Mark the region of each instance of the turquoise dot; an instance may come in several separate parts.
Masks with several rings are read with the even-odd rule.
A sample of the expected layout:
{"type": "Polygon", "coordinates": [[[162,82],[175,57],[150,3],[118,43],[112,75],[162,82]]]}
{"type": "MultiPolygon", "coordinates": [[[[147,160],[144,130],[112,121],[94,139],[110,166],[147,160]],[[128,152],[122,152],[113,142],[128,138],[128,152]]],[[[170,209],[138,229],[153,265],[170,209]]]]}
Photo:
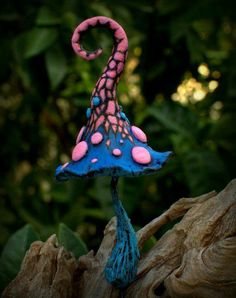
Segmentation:
{"type": "Polygon", "coordinates": [[[96,107],[100,105],[100,98],[96,96],[97,97],[94,97],[92,101],[94,106],[96,107]]]}
{"type": "Polygon", "coordinates": [[[124,120],[126,120],[126,116],[124,112],[120,112],[121,118],[124,120]]]}
{"type": "Polygon", "coordinates": [[[129,123],[130,123],[128,118],[127,117],[124,112],[120,112],[121,118],[129,123]]]}
{"type": "Polygon", "coordinates": [[[86,113],[86,117],[89,118],[90,118],[91,114],[91,108],[87,108],[86,113]]]}

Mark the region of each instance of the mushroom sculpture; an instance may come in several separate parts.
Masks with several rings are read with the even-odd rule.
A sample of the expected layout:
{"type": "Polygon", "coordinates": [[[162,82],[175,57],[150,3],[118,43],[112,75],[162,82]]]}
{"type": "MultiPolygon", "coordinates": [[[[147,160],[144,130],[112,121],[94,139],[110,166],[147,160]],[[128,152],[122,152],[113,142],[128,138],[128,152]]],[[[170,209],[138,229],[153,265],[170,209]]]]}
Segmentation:
{"type": "Polygon", "coordinates": [[[76,140],[76,144],[72,153],[72,161],[59,166],[56,170],[55,176],[58,181],[63,181],[72,178],[79,178],[101,176],[111,176],[111,192],[115,211],[117,219],[117,226],[116,243],[112,251],[105,268],[105,276],[108,282],[119,288],[124,288],[131,283],[135,279],[137,271],[137,264],[140,257],[135,233],[129,218],[118,197],[117,190],[117,184],[119,176],[134,176],[150,174],[160,169],[172,152],[158,152],[149,147],[147,143],[147,136],[141,129],[135,126],[131,126],[129,121],[122,109],[118,104],[116,96],[116,88],[126,60],[128,51],[128,42],[126,34],[122,27],[115,21],[106,17],[98,16],[83,21],[75,30],[72,37],[72,46],[76,54],[87,60],[92,60],[98,57],[102,52],[101,47],[92,52],[85,51],[81,44],[81,40],[84,34],[90,29],[97,27],[103,27],[107,28],[112,32],[114,41],[112,53],[105,68],[94,89],[91,97],[90,106],[86,112],[87,119],[87,124],[81,128],[76,140]]]}

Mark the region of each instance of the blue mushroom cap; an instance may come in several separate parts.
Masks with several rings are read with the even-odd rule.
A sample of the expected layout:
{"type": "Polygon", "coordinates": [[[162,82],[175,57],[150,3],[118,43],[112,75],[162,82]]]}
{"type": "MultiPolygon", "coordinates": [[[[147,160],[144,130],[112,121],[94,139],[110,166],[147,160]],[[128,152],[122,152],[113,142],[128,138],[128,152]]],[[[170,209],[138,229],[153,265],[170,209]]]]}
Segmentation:
{"type": "Polygon", "coordinates": [[[103,125],[102,125],[94,132],[90,133],[86,133],[86,128],[74,151],[82,142],[86,149],[82,146],[83,156],[81,157],[80,151],[78,152],[79,156],[79,160],[76,160],[76,153],[73,161],[62,165],[58,166],[56,170],[55,176],[58,181],[63,181],[73,178],[77,178],[101,176],[129,176],[148,175],[160,169],[172,153],[171,151],[163,152],[159,152],[155,151],[145,142],[140,141],[134,134],[127,122],[128,134],[129,138],[120,132],[114,132],[111,127],[107,133],[103,125]],[[94,141],[95,132],[101,138],[94,141]],[[146,158],[142,159],[142,152],[146,158]],[[137,152],[137,156],[135,156],[135,149],[137,152]]]}

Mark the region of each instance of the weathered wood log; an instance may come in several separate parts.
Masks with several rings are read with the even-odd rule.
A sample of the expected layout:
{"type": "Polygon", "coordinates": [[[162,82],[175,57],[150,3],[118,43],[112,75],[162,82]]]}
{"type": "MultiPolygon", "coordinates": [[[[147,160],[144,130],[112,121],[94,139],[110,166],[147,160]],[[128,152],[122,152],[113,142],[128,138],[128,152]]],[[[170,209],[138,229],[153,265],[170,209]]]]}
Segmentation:
{"type": "Polygon", "coordinates": [[[236,298],[236,180],[232,180],[223,191],[218,194],[213,192],[194,198],[182,198],[175,203],[164,213],[137,232],[139,246],[140,250],[146,241],[163,225],[179,217],[184,217],[172,229],[165,233],[147,253],[142,255],[139,263],[137,279],[126,289],[122,292],[108,284],[104,277],[104,268],[109,255],[115,242],[115,217],[111,220],[105,228],[103,240],[96,254],[92,251],[81,257],[78,261],[62,247],[58,247],[56,236],[51,236],[45,243],[38,241],[33,243],[25,257],[18,275],[4,291],[3,297],[45,297],[63,297],[100,298],[133,297],[137,298],[150,297],[167,297],[236,298]]]}

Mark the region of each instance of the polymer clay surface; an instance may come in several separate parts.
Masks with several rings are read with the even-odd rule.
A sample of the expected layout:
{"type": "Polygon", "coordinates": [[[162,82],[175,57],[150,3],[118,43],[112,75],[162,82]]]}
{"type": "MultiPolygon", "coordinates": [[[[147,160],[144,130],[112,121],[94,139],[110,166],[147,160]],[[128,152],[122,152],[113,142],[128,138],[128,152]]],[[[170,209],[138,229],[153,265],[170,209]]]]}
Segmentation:
{"type": "Polygon", "coordinates": [[[117,234],[115,246],[113,248],[104,271],[107,281],[116,287],[120,288],[124,288],[134,281],[137,273],[137,266],[140,256],[135,232],[132,226],[129,218],[118,197],[117,186],[119,176],[133,176],[150,174],[160,169],[172,152],[158,152],[149,147],[147,143],[148,140],[146,134],[138,127],[131,125],[121,106],[119,106],[116,96],[116,88],[123,70],[127,56],[128,46],[128,42],[126,34],[122,27],[115,21],[106,17],[99,16],[84,21],[76,28],[72,37],[72,46],[76,54],[87,60],[91,60],[96,58],[102,53],[102,49],[100,48],[93,52],[89,52],[84,49],[81,44],[81,40],[84,34],[90,29],[97,27],[104,27],[110,29],[113,35],[114,43],[112,53],[105,68],[94,89],[90,101],[90,107],[86,109],[87,124],[81,128],[76,138],[76,143],[72,152],[72,160],[57,167],[55,176],[58,181],[67,180],[71,178],[82,178],[98,176],[111,176],[111,193],[117,220],[117,234]]]}
{"type": "Polygon", "coordinates": [[[102,52],[101,48],[91,52],[86,51],[81,44],[81,40],[84,34],[90,29],[97,27],[109,28],[113,35],[114,43],[112,53],[105,68],[94,89],[90,101],[90,107],[86,110],[87,122],[86,126],[83,126],[77,136],[75,146],[72,152],[72,158],[71,162],[59,166],[56,171],[56,180],[66,180],[70,178],[82,177],[105,176],[133,176],[149,174],[161,168],[171,153],[169,152],[157,152],[148,146],[146,134],[139,128],[135,126],[131,126],[129,121],[122,108],[119,106],[116,95],[116,88],[123,70],[127,56],[128,50],[128,40],[125,32],[121,26],[113,20],[105,17],[98,16],[84,21],[76,28],[72,37],[72,46],[76,54],[87,60],[91,60],[97,58],[102,52]]]}

